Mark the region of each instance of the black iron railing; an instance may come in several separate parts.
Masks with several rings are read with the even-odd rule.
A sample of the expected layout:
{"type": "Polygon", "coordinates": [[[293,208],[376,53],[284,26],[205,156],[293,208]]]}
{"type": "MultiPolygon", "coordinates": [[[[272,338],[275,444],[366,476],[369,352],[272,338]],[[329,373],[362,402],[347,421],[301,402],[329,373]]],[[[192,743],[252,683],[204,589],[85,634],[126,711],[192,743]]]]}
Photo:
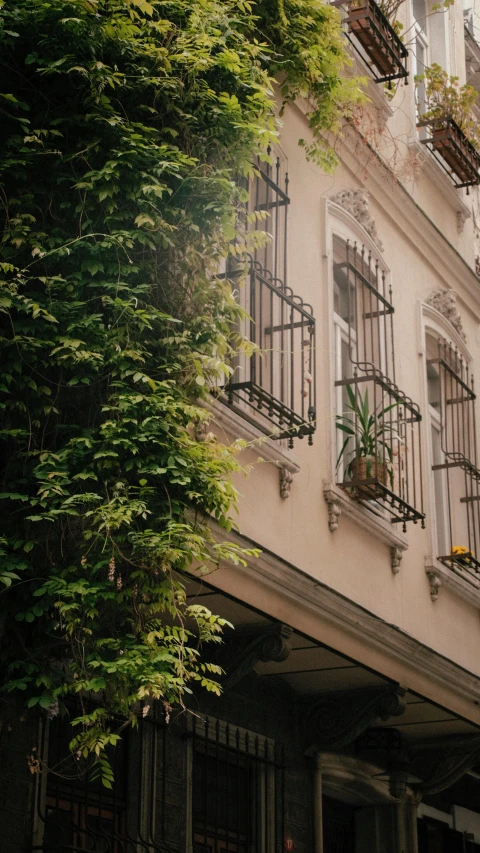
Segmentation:
{"type": "Polygon", "coordinates": [[[194,853],[282,853],[285,834],[284,819],[284,786],[283,753],[270,739],[208,717],[198,718],[193,719],[192,738],[192,772],[193,776],[192,799],[192,838],[194,853]]]}
{"type": "Polygon", "coordinates": [[[437,393],[434,405],[440,417],[442,461],[432,466],[434,471],[444,471],[446,496],[447,536],[450,553],[439,555],[439,559],[451,568],[458,568],[477,575],[480,570],[480,476],[477,460],[477,449],[474,382],[467,363],[454,347],[443,338],[438,343],[438,357],[427,361],[435,369],[438,379],[437,393]]]}
{"type": "Polygon", "coordinates": [[[71,756],[68,745],[74,733],[66,718],[44,723],[40,753],[43,758],[36,791],[36,827],[31,851],[46,853],[136,853],[172,853],[172,848],[165,840],[166,803],[166,782],[169,763],[169,746],[168,729],[162,716],[141,723],[138,731],[125,735],[110,756],[114,779],[112,789],[104,787],[95,772],[91,762],[80,755],[71,756]]]}
{"type": "Polygon", "coordinates": [[[240,413],[245,417],[254,416],[255,425],[274,438],[286,438],[292,447],[294,438],[308,437],[311,444],[316,423],[315,348],[315,324],[311,306],[298,297],[287,285],[287,246],[288,174],[284,174],[280,158],[274,159],[269,148],[267,161],[257,160],[254,176],[248,186],[248,198],[243,219],[239,224],[239,240],[248,246],[251,232],[255,232],[251,253],[246,254],[247,280],[242,281],[245,264],[230,265],[226,273],[237,289],[238,299],[244,310],[246,319],[239,323],[238,333],[247,343],[246,349],[238,354],[233,365],[233,373],[224,398],[230,404],[238,404],[240,413]]]}
{"type": "Polygon", "coordinates": [[[245,323],[244,336],[254,351],[249,355],[239,353],[233,365],[233,374],[226,391],[230,404],[237,400],[255,409],[260,418],[257,423],[268,432],[272,425],[277,429],[271,433],[273,438],[287,438],[292,446],[294,438],[308,436],[310,444],[316,427],[315,324],[312,308],[286,286],[283,281],[275,277],[251,257],[249,264],[247,283],[239,286],[239,299],[248,317],[245,323]]]}
{"type": "Polygon", "coordinates": [[[337,349],[341,351],[341,376],[336,376],[337,398],[338,468],[341,485],[374,512],[386,510],[392,522],[405,524],[409,521],[424,523],[420,421],[421,417],[418,405],[400,390],[395,381],[395,350],[394,345],[392,291],[381,263],[363,246],[334,237],[334,308],[341,341],[337,340],[337,349]]]}
{"type": "Polygon", "coordinates": [[[334,237],[334,259],[335,312],[347,326],[349,358],[350,362],[363,372],[379,374],[395,382],[395,352],[394,347],[392,289],[387,283],[386,271],[380,263],[364,245],[345,241],[338,237],[334,237]]]}
{"type": "Polygon", "coordinates": [[[376,82],[386,82],[409,77],[406,65],[409,52],[377,3],[372,0],[336,0],[331,4],[345,10],[344,23],[347,27],[347,34],[351,43],[354,48],[369,66],[376,82]]]}
{"type": "Polygon", "coordinates": [[[258,157],[255,175],[249,185],[249,198],[246,208],[246,231],[263,232],[264,238],[254,250],[253,256],[263,269],[269,270],[273,278],[280,278],[286,285],[287,281],[287,239],[289,195],[289,180],[288,173],[284,173],[279,156],[273,159],[270,147],[267,152],[269,159],[263,163],[258,157]]]}
{"type": "Polygon", "coordinates": [[[455,121],[449,115],[444,118],[420,121],[417,126],[418,128],[429,127],[430,135],[426,138],[421,139],[422,144],[426,145],[440,165],[452,180],[456,188],[467,187],[467,195],[469,187],[480,184],[480,154],[455,121]]]}

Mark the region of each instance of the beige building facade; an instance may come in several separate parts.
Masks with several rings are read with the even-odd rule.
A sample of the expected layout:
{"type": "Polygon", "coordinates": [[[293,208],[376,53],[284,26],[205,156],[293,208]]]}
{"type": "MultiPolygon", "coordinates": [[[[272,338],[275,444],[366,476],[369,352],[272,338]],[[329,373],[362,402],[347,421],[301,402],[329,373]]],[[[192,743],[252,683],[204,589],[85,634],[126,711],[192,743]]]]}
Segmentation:
{"type": "Polygon", "coordinates": [[[479,378],[478,188],[444,147],[438,146],[431,128],[417,126],[424,91],[412,78],[435,61],[465,83],[480,67],[472,15],[457,4],[438,11],[423,3],[400,6],[409,76],[386,85],[374,51],[352,7],[342,6],[356,73],[365,75],[370,100],[334,143],[340,165],[331,176],[306,159],[298,139],[309,141],[308,103],[290,105],[281,118],[280,142],[270,164],[262,163],[250,194],[250,210],[268,210],[267,229],[273,245],[253,253],[248,282],[238,286],[239,298],[254,321],[241,330],[264,353],[237,362],[229,391],[212,403],[212,428],[220,439],[245,438],[250,444],[241,457],[251,472],[237,483],[241,498],[236,542],[258,546],[262,553],[243,568],[222,566],[194,592],[232,619],[240,635],[265,617],[284,628],[289,654],[253,664],[257,679],[285,682],[291,691],[306,752],[315,766],[312,806],[314,817],[313,848],[316,852],[425,853],[480,849],[480,572],[480,474],[478,470],[475,385],[479,378]],[[369,704],[387,689],[389,708],[369,704]],[[294,424],[291,408],[301,415],[303,427],[294,424]]]}
{"type": "Polygon", "coordinates": [[[29,775],[24,759],[34,743],[49,768],[60,767],[69,737],[65,720],[42,720],[40,738],[33,722],[22,736],[5,734],[0,751],[3,768],[0,807],[1,852],[161,853],[473,853],[480,850],[480,477],[476,390],[480,382],[480,195],[480,158],[451,125],[416,127],[425,105],[425,90],[413,77],[436,62],[462,82],[480,77],[479,10],[455,4],[438,9],[427,0],[406,0],[398,7],[404,34],[401,42],[373,0],[347,1],[339,6],[352,56],[351,72],[364,76],[369,98],[332,143],[340,163],[331,175],[307,159],[299,140],[312,143],[307,103],[290,104],[279,119],[279,145],[256,165],[237,242],[247,244],[247,272],[231,263],[225,270],[246,312],[238,331],[254,348],[237,358],[229,385],[210,396],[211,422],[198,439],[225,442],[242,439],[245,474],[236,476],[240,510],[232,533],[213,528],[216,535],[256,552],[242,565],[222,564],[206,577],[191,577],[187,590],[190,602],[205,605],[231,622],[217,659],[223,670],[221,698],[200,692],[190,697],[190,714],[153,713],[115,749],[113,789],[105,791],[96,781],[53,772],[29,775]],[[251,230],[265,231],[264,239],[249,243],[251,230]]]}

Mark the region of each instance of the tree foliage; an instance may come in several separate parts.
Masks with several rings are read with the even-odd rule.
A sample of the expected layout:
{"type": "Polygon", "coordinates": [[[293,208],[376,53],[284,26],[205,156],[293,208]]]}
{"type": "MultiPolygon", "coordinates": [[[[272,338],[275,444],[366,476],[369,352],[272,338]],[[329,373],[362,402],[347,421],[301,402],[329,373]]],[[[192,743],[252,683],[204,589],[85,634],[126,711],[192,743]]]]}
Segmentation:
{"type": "Polygon", "coordinates": [[[0,633],[4,693],[22,690],[28,706],[39,706],[53,716],[71,695],[96,701],[84,706],[72,749],[104,758],[104,748],[119,738],[110,721],[119,715],[132,723],[157,699],[169,706],[183,702],[195,682],[218,693],[218,668],[200,655],[203,642],[220,640],[223,621],[198,604],[188,604],[182,579],[185,570],[212,566],[221,558],[239,561],[249,555],[212,539],[206,520],[211,517],[228,530],[236,498],[230,475],[239,468],[235,447],[195,439],[195,426],[207,417],[197,399],[229,374],[238,309],[228,284],[216,274],[234,235],[237,210],[244,200],[235,178],[250,175],[252,158],[277,137],[273,77],[278,77],[285,102],[304,95],[312,105],[310,122],[317,139],[308,151],[327,167],[335,160],[320,132],[336,130],[358,94],[355,80],[340,77],[346,61],[337,12],[319,0],[258,0],[89,0],[7,0],[0,6],[1,114],[0,193],[2,228],[0,275],[1,426],[0,633]]]}

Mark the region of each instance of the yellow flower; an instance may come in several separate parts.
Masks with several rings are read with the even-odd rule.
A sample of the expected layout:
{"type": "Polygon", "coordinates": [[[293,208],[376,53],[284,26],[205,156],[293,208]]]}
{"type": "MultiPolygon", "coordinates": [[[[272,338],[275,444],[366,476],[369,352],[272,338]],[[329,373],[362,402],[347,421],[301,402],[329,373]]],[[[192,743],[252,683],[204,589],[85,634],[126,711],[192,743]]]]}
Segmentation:
{"type": "Polygon", "coordinates": [[[452,546],[451,550],[451,554],[457,557],[464,557],[465,562],[469,562],[470,558],[474,557],[473,552],[464,546],[452,546]]]}

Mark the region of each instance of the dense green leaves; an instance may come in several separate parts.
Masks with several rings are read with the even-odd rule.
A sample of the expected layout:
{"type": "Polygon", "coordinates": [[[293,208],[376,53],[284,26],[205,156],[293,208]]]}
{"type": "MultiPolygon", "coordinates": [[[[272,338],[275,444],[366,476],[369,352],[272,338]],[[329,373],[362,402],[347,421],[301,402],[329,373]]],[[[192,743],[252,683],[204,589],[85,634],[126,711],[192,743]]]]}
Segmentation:
{"type": "MultiPolygon", "coordinates": [[[[2,228],[0,264],[1,440],[0,639],[5,691],[23,690],[27,704],[55,715],[69,697],[76,696],[84,706],[72,750],[97,756],[106,785],[110,778],[104,750],[116,742],[111,720],[120,716],[134,722],[157,699],[168,707],[182,702],[195,683],[218,693],[218,667],[203,660],[202,644],[219,641],[224,622],[201,606],[188,604],[182,579],[186,570],[212,566],[220,559],[242,560],[249,555],[213,540],[204,519],[212,517],[228,530],[236,496],[230,475],[237,470],[236,447],[224,447],[211,437],[198,442],[194,427],[207,417],[195,400],[228,375],[239,309],[227,283],[216,274],[230,247],[243,194],[235,178],[251,174],[251,159],[277,137],[272,74],[280,74],[285,101],[304,94],[313,104],[310,120],[314,130],[337,129],[357,88],[339,77],[345,60],[337,12],[320,0],[250,3],[245,0],[8,0],[0,4],[1,120],[0,188],[2,228]]],[[[328,166],[333,155],[319,136],[310,151],[328,166]]]]}

